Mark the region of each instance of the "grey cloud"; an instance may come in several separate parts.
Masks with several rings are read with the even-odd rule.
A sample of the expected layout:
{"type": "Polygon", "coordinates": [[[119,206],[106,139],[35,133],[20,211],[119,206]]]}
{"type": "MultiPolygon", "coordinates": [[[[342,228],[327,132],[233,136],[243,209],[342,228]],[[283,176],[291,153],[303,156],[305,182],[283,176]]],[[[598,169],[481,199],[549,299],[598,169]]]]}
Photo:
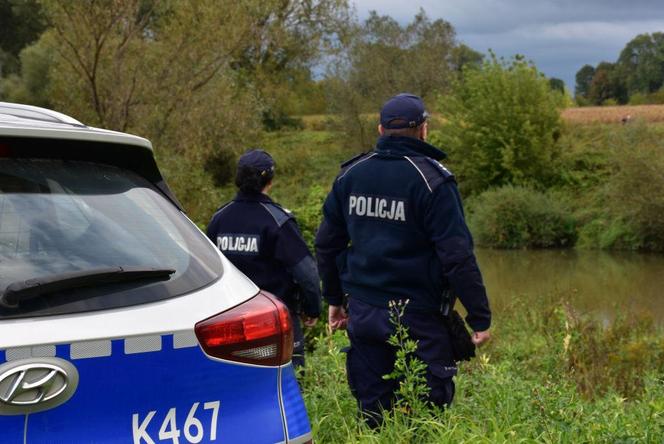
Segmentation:
{"type": "Polygon", "coordinates": [[[443,18],[451,22],[459,32],[491,33],[499,31],[508,31],[523,24],[597,21],[602,22],[617,22],[635,20],[648,20],[659,17],[664,19],[664,0],[588,0],[584,1],[564,0],[437,0],[423,0],[412,2],[407,2],[392,0],[355,0],[360,18],[366,17],[369,10],[375,9],[381,13],[390,15],[403,22],[410,20],[420,7],[424,8],[432,18],[443,18]]]}

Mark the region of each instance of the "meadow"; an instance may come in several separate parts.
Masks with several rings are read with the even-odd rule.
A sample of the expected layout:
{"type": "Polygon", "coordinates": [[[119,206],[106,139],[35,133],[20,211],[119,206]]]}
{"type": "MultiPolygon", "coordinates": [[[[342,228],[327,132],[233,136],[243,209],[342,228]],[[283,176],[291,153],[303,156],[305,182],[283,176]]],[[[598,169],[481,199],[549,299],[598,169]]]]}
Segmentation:
{"type": "Polygon", "coordinates": [[[633,120],[643,120],[652,123],[657,123],[664,122],[664,105],[637,105],[633,106],[608,106],[567,108],[562,113],[562,117],[566,122],[574,124],[594,124],[598,123],[611,124],[618,124],[633,120]]]}

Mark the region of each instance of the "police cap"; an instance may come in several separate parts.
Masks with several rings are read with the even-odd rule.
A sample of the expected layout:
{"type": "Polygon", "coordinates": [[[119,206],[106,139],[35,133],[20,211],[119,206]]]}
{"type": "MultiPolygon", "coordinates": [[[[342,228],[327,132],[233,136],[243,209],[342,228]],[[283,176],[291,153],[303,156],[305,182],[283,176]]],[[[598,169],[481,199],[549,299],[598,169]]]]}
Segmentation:
{"type": "Polygon", "coordinates": [[[252,149],[243,154],[239,159],[238,164],[238,168],[244,167],[259,170],[263,175],[268,174],[273,174],[275,163],[270,154],[263,150],[259,149],[252,149]]]}
{"type": "Polygon", "coordinates": [[[390,129],[415,128],[424,122],[428,116],[421,98],[415,95],[407,93],[401,93],[389,99],[383,106],[380,113],[380,122],[383,128],[390,129]]]}

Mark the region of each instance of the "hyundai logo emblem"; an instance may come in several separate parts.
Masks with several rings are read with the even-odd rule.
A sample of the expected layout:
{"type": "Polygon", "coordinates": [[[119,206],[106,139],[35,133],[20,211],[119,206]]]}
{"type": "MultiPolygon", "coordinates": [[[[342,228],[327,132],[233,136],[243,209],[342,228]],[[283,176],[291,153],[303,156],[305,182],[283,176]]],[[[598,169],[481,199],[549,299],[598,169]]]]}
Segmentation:
{"type": "Polygon", "coordinates": [[[75,367],[69,362],[59,358],[31,358],[15,361],[11,361],[0,366],[0,415],[10,415],[36,412],[46,410],[57,406],[67,401],[73,394],[78,383],[78,373],[75,367]]]}

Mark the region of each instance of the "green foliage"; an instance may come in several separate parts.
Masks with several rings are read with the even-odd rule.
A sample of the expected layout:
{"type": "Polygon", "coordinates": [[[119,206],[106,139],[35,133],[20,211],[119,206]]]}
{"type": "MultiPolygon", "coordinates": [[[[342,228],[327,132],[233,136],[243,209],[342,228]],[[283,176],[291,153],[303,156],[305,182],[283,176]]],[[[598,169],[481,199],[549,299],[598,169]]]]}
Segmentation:
{"type": "Polygon", "coordinates": [[[630,98],[629,103],[631,105],[649,105],[664,104],[664,88],[662,88],[655,92],[649,94],[637,93],[633,94],[630,98]]]}
{"type": "Polygon", "coordinates": [[[644,105],[648,103],[648,100],[646,95],[641,93],[635,93],[630,97],[629,101],[629,105],[635,106],[636,105],[644,105]]]}
{"type": "Polygon", "coordinates": [[[587,100],[589,94],[591,85],[595,73],[595,69],[593,66],[585,64],[576,74],[575,79],[576,80],[575,95],[577,99],[580,97],[587,100]]]}
{"type": "Polygon", "coordinates": [[[376,430],[369,430],[358,417],[356,404],[346,384],[344,355],[339,350],[348,343],[345,334],[338,332],[331,336],[321,334],[312,353],[307,356],[307,367],[302,386],[315,440],[327,443],[408,443],[609,442],[636,442],[659,443],[664,439],[664,366],[661,330],[628,314],[605,329],[601,321],[574,313],[556,297],[541,297],[515,296],[512,305],[496,313],[494,337],[473,362],[463,364],[456,379],[456,395],[451,407],[443,412],[429,407],[406,412],[396,409],[386,416],[384,426],[376,430]]]}
{"type": "Polygon", "coordinates": [[[664,214],[664,143],[660,133],[649,129],[646,125],[637,123],[616,133],[612,139],[612,153],[611,164],[614,174],[607,186],[608,205],[610,214],[616,219],[627,223],[634,228],[639,238],[639,248],[664,252],[664,226],[661,221],[664,214]]]}
{"type": "Polygon", "coordinates": [[[617,62],[620,68],[627,90],[629,94],[641,93],[645,94],[652,93],[660,89],[664,84],[664,33],[660,32],[656,32],[651,34],[643,34],[639,35],[630,41],[621,52],[617,62]]]}
{"type": "MultiPolygon", "coordinates": [[[[244,31],[233,55],[231,66],[243,80],[251,85],[261,103],[263,119],[266,129],[272,130],[297,126],[298,122],[288,116],[292,114],[324,112],[325,102],[313,103],[324,98],[321,90],[313,80],[311,67],[326,56],[330,47],[334,46],[351,21],[350,11],[346,0],[314,0],[310,1],[296,0],[254,0],[242,2],[223,2],[222,13],[226,8],[247,10],[246,16],[242,17],[251,26],[244,31]]],[[[230,29],[220,30],[231,35],[230,29]]]]}
{"type": "Polygon", "coordinates": [[[302,205],[293,209],[293,211],[297,219],[299,227],[304,239],[309,247],[313,250],[315,236],[322,219],[322,206],[327,194],[327,189],[318,184],[314,184],[309,189],[307,198],[302,205]]]}
{"type": "Polygon", "coordinates": [[[500,188],[489,190],[471,200],[469,223],[479,245],[501,248],[527,248],[566,247],[574,245],[576,237],[574,220],[569,210],[551,195],[521,187],[505,186],[500,188]]]}
{"type": "Polygon", "coordinates": [[[468,194],[478,193],[490,187],[508,184],[544,186],[550,183],[556,174],[550,166],[560,154],[555,142],[561,130],[560,109],[564,103],[563,95],[551,90],[547,79],[530,64],[519,58],[514,59],[509,64],[494,57],[478,70],[466,70],[464,81],[457,84],[452,93],[440,100],[439,107],[446,121],[441,131],[432,136],[433,142],[449,150],[450,164],[459,178],[462,190],[468,194]]]}
{"type": "Polygon", "coordinates": [[[664,251],[664,227],[661,222],[664,211],[664,178],[661,173],[664,166],[664,148],[662,128],[636,121],[626,125],[616,126],[568,127],[561,141],[564,153],[557,168],[561,171],[560,193],[569,196],[568,200],[573,209],[579,228],[579,246],[587,248],[646,250],[651,251],[664,251]]]}
{"type": "Polygon", "coordinates": [[[593,76],[588,93],[587,97],[594,105],[611,104],[625,104],[628,100],[628,94],[622,74],[619,68],[614,64],[606,62],[602,62],[597,67],[593,76]]]}
{"type": "Polygon", "coordinates": [[[552,90],[557,91],[561,93],[565,93],[565,84],[563,80],[558,78],[550,78],[549,80],[549,84],[552,90]]]}
{"type": "Polygon", "coordinates": [[[46,27],[45,19],[38,0],[0,0],[0,76],[18,72],[20,66],[18,58],[21,51],[27,46],[37,40],[46,27]]]}
{"type": "Polygon", "coordinates": [[[664,84],[664,33],[660,32],[649,34],[641,34],[629,41],[621,52],[616,63],[601,62],[596,68],[586,64],[576,73],[576,87],[575,94],[577,99],[581,97],[596,105],[604,104],[608,100],[612,100],[619,104],[631,103],[640,104],[642,97],[654,93],[662,88],[664,84]]]}
{"type": "Polygon", "coordinates": [[[54,58],[54,46],[46,36],[35,44],[25,47],[19,55],[20,63],[20,73],[12,74],[3,79],[0,77],[0,97],[10,102],[31,104],[37,106],[50,107],[49,87],[50,79],[49,74],[54,58]]]}

